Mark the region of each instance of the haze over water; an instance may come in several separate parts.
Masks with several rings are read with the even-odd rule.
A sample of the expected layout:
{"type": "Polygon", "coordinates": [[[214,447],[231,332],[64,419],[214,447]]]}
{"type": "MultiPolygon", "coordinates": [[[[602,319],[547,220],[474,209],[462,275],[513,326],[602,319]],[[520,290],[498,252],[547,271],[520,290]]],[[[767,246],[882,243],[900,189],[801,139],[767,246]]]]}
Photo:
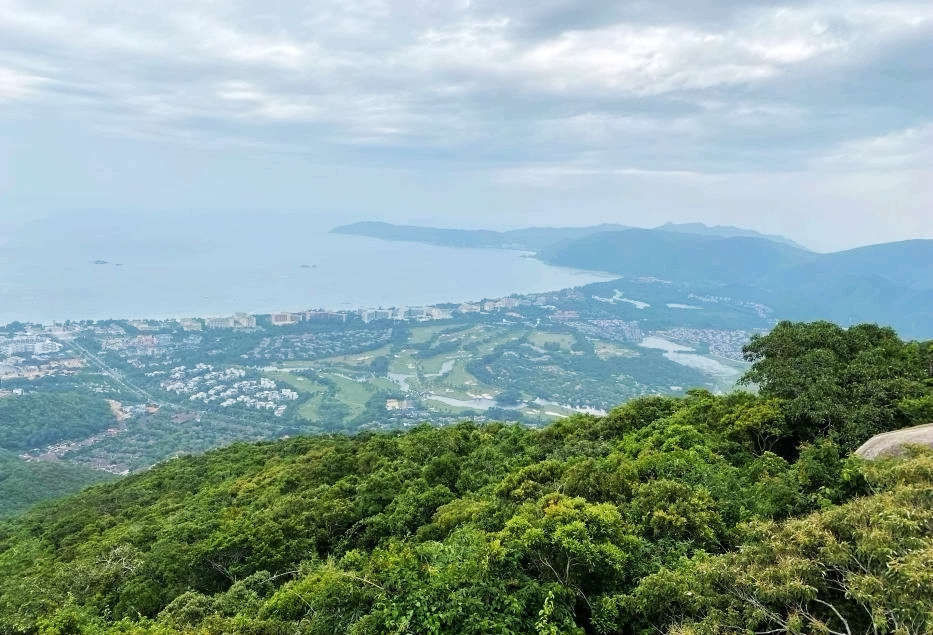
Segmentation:
{"type": "Polygon", "coordinates": [[[133,217],[125,214],[97,214],[68,214],[6,228],[0,242],[0,325],[15,320],[41,322],[71,319],[206,316],[244,311],[256,313],[322,307],[335,309],[456,302],[518,293],[554,290],[604,279],[604,275],[549,266],[511,251],[445,248],[328,233],[340,221],[321,215],[279,213],[133,217]]]}

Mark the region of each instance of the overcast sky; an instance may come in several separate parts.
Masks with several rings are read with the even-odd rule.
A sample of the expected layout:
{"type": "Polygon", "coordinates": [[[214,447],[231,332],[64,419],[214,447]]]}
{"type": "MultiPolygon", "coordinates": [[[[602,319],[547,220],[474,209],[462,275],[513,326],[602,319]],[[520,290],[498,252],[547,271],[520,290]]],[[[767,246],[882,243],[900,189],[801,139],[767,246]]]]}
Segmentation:
{"type": "Polygon", "coordinates": [[[819,250],[933,235],[933,3],[857,1],[757,3],[717,0],[636,1],[502,0],[387,2],[376,0],[158,0],[0,0],[0,217],[9,222],[73,210],[104,209],[139,214],[202,210],[225,211],[287,209],[332,214],[336,222],[369,218],[467,227],[578,224],[608,221],[650,226],[670,221],[729,223],[785,234],[819,250]]]}

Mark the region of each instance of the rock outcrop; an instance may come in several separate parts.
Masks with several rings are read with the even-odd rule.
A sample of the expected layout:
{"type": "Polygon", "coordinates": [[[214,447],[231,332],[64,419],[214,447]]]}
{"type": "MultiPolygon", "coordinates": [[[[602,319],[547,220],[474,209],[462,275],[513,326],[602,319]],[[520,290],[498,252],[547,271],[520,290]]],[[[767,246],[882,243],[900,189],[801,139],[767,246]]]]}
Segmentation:
{"type": "Polygon", "coordinates": [[[897,430],[877,435],[871,438],[859,447],[855,453],[863,458],[870,459],[886,456],[897,456],[903,454],[907,445],[924,445],[933,448],[933,423],[897,430]]]}

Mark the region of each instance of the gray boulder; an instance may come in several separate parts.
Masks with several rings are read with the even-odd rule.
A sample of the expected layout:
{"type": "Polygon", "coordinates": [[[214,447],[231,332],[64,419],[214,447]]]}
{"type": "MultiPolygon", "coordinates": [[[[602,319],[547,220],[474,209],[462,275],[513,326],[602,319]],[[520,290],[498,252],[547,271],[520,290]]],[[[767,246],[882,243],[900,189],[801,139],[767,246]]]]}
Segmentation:
{"type": "Polygon", "coordinates": [[[871,438],[859,447],[855,452],[859,456],[866,459],[873,459],[886,456],[898,456],[903,454],[907,445],[924,445],[928,447],[933,447],[933,423],[931,423],[893,431],[877,435],[871,438]]]}

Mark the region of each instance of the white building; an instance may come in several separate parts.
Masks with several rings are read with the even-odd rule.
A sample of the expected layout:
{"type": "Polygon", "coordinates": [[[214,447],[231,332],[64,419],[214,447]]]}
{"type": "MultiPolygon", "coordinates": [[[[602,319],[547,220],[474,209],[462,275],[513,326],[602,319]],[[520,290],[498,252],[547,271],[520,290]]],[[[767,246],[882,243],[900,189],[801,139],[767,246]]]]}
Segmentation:
{"type": "Polygon", "coordinates": [[[360,315],[362,320],[367,323],[373,321],[393,319],[395,313],[390,309],[369,309],[361,311],[360,315]]]}
{"type": "Polygon", "coordinates": [[[178,321],[181,327],[186,331],[199,331],[203,328],[200,320],[192,318],[185,318],[178,321]]]}
{"type": "Polygon", "coordinates": [[[255,316],[240,312],[235,314],[232,319],[233,321],[234,328],[255,328],[257,323],[255,316]]]}
{"type": "Polygon", "coordinates": [[[234,319],[230,317],[214,317],[212,318],[205,318],[205,324],[206,328],[211,329],[234,328],[234,319]]]}
{"type": "Polygon", "coordinates": [[[19,336],[5,340],[0,341],[0,356],[7,357],[20,354],[33,355],[40,355],[58,352],[63,346],[51,339],[34,336],[19,336]]]}
{"type": "Polygon", "coordinates": [[[299,320],[301,316],[291,313],[275,313],[270,316],[271,325],[276,326],[282,326],[296,324],[299,320]]]}

